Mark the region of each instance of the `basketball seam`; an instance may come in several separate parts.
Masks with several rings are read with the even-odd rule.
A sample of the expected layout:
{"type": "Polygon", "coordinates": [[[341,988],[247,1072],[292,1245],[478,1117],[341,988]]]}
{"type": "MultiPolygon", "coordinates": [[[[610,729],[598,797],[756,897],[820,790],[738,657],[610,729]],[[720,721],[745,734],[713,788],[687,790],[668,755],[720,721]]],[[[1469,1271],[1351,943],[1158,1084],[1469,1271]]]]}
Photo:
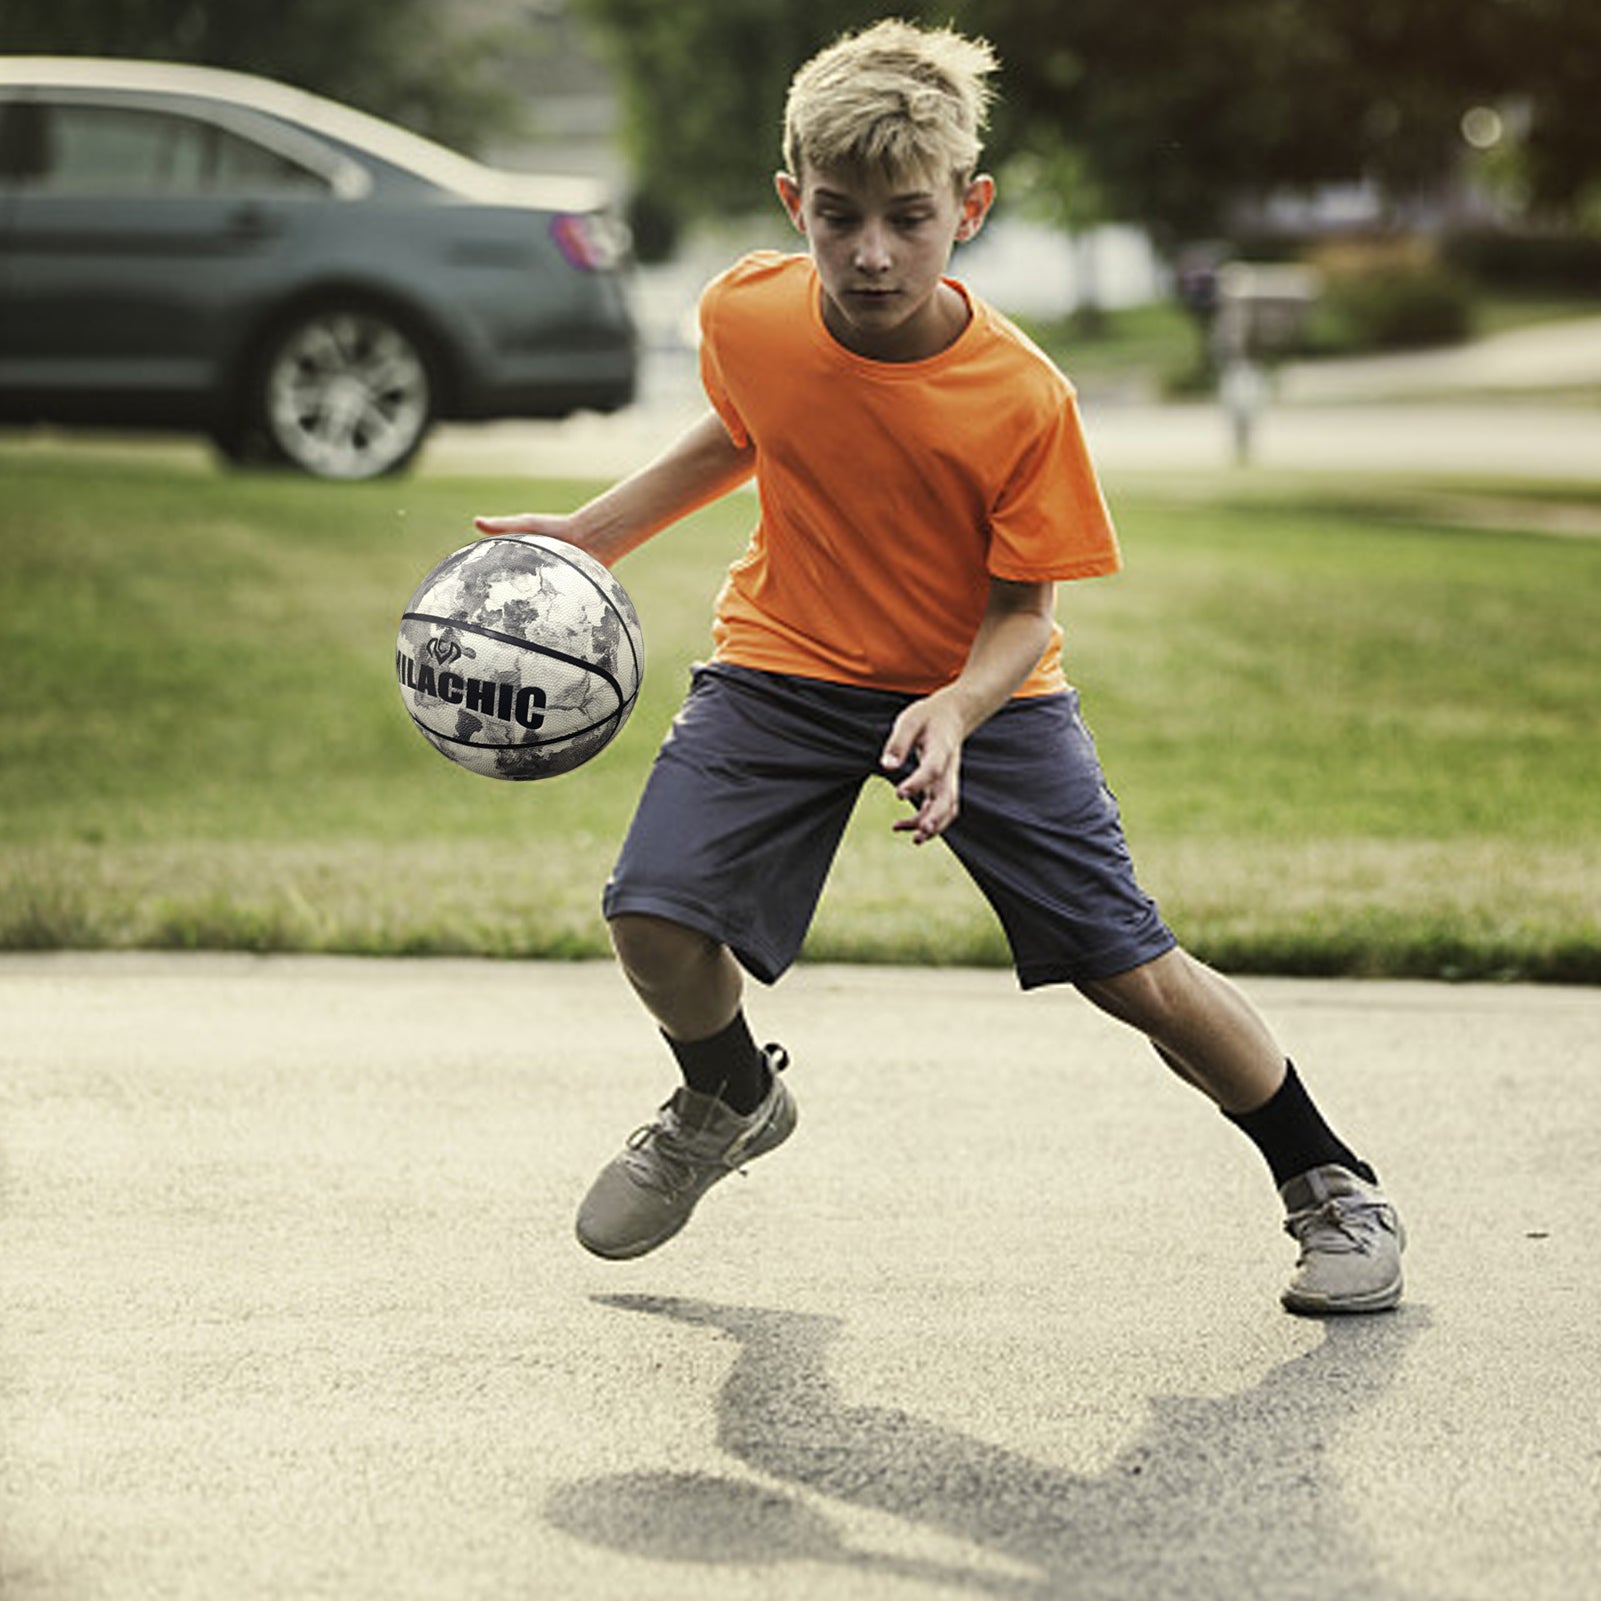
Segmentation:
{"type": "Polygon", "coordinates": [[[589,572],[559,549],[553,549],[548,543],[537,543],[533,540],[515,536],[499,536],[523,547],[537,550],[562,562],[591,585],[602,600],[617,617],[624,635],[628,640],[634,663],[636,681],[642,677],[642,668],[633,638],[633,630],[614,600],[589,572]]]}
{"type": "Polygon", "coordinates": [[[401,622],[414,620],[490,639],[557,660],[591,673],[600,678],[611,688],[620,706],[627,699],[616,677],[599,664],[540,643],[471,623],[433,614],[408,611],[402,614],[401,622]]]}

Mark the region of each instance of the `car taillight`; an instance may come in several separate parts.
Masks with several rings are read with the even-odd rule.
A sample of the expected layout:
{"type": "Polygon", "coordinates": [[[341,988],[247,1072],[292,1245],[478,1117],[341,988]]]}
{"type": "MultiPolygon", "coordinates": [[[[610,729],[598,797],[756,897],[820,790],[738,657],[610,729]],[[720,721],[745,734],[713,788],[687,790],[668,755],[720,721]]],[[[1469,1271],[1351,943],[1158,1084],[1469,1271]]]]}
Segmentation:
{"type": "Polygon", "coordinates": [[[626,231],[621,223],[600,213],[557,213],[550,223],[552,237],[566,260],[574,268],[584,271],[607,271],[618,267],[624,259],[627,247],[626,231]]]}

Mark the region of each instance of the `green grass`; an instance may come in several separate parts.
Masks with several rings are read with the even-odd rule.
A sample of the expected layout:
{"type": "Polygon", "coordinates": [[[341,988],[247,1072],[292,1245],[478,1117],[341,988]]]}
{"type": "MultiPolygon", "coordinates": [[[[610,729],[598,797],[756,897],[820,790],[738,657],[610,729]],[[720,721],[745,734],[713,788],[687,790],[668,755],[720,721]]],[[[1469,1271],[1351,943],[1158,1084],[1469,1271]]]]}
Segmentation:
{"type": "Polygon", "coordinates": [[[1021,319],[1026,331],[1070,376],[1083,393],[1127,390],[1157,392],[1192,386],[1203,364],[1203,340],[1196,322],[1176,301],[1162,300],[1139,306],[1107,310],[1090,319],[1073,315],[1051,320],[1021,319]]]}
{"type": "MultiPolygon", "coordinates": [[[[1020,319],[1025,328],[1086,394],[1128,392],[1177,395],[1210,392],[1213,384],[1198,326],[1176,301],[1169,300],[1107,311],[1090,321],[1073,315],[1052,319],[1020,319]]],[[[1482,293],[1474,301],[1474,332],[1478,338],[1548,323],[1601,315],[1601,295],[1587,299],[1482,293]]]]}
{"type": "MultiPolygon", "coordinates": [[[[753,501],[737,496],[649,545],[619,569],[644,617],[649,665],[640,708],[613,748],[581,772],[533,785],[502,784],[455,770],[412,731],[391,678],[395,622],[420,573],[469,535],[473,510],[575,503],[588,485],[416,478],[357,487],[217,474],[186,457],[28,448],[2,441],[6,691],[0,711],[0,948],[127,946],[584,957],[606,950],[597,897],[646,770],[706,637],[710,599],[752,516],[753,501]]],[[[1071,669],[1120,797],[1143,878],[1195,951],[1235,970],[1512,977],[1601,982],[1601,747],[1595,620],[1601,613],[1601,516],[1572,488],[1293,480],[1223,473],[1112,484],[1129,569],[1119,577],[1063,590],[1071,669]]],[[[994,963],[1006,955],[988,914],[945,852],[890,835],[893,801],[876,785],[863,800],[808,949],[815,958],[994,963]]]]}
{"type": "Polygon", "coordinates": [[[1477,333],[1482,336],[1570,320],[1601,316],[1601,294],[1584,297],[1575,295],[1561,296],[1532,293],[1519,294],[1503,293],[1482,298],[1476,310],[1475,323],[1477,333]]]}

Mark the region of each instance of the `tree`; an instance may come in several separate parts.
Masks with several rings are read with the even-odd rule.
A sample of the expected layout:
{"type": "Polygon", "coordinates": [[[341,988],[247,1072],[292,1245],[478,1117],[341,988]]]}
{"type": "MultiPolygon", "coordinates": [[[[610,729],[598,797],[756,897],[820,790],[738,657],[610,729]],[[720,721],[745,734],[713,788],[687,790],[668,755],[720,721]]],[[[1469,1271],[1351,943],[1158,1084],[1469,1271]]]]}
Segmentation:
{"type": "MultiPolygon", "coordinates": [[[[1310,182],[1347,175],[1355,163],[1345,57],[1331,17],[1343,7],[1320,0],[1162,0],[1073,0],[957,0],[954,5],[891,8],[929,22],[953,21],[992,39],[1006,68],[990,159],[1028,151],[1037,195],[1081,227],[1110,215],[1142,221],[1174,239],[1213,228],[1222,203],[1264,180],[1310,182]],[[1076,171],[1085,179],[1082,195],[1051,181],[1076,171]]],[[[629,149],[640,185],[656,204],[685,219],[760,204],[775,161],[785,85],[797,64],[843,30],[868,24],[887,9],[868,0],[631,0],[574,0],[619,73],[629,149]]]]}
{"type": "Polygon", "coordinates": [[[109,55],[171,60],[257,72],[341,100],[459,148],[472,149],[513,121],[514,100],[496,79],[491,66],[503,40],[492,30],[470,32],[447,25],[447,0],[7,0],[0,14],[0,52],[109,55]]]}
{"type": "Polygon", "coordinates": [[[1087,213],[1144,224],[1165,247],[1223,231],[1240,202],[1336,182],[1368,179],[1399,199],[1438,187],[1463,158],[1462,115],[1474,106],[1516,102],[1525,111],[1527,180],[1536,201],[1575,209],[1601,169],[1601,119],[1593,115],[1594,84],[1601,79],[1601,7],[1584,0],[1205,0],[948,0],[943,6],[854,0],[573,0],[617,71],[637,181],[654,206],[682,220],[764,205],[776,160],[785,86],[796,65],[843,30],[867,25],[887,11],[984,34],[1002,55],[1003,77],[989,160],[1032,151],[1037,175],[1084,174],[1084,194],[1059,191],[1052,202],[1082,228],[1087,213]]]}
{"type": "Polygon", "coordinates": [[[1601,215],[1601,120],[1595,115],[1596,87],[1601,81],[1601,10],[1585,0],[1499,0],[1506,32],[1517,39],[1518,73],[1505,75],[1500,85],[1503,97],[1521,102],[1530,120],[1523,149],[1530,195],[1533,203],[1579,214],[1601,215]]]}
{"type": "Polygon", "coordinates": [[[598,46],[616,69],[624,107],[624,137],[639,190],[651,206],[683,222],[755,210],[770,204],[772,175],[779,166],[784,101],[789,78],[802,62],[843,32],[868,26],[889,11],[913,21],[948,22],[950,5],[912,3],[887,6],[879,0],[574,0],[577,11],[592,24],[598,46]]]}
{"type": "Polygon", "coordinates": [[[1590,0],[1350,0],[1149,0],[1134,6],[1120,0],[969,0],[968,16],[981,21],[1005,60],[1017,142],[1063,137],[1082,150],[1116,214],[1145,223],[1166,243],[1222,230],[1238,202],[1337,181],[1370,180],[1398,199],[1435,188],[1455,170],[1463,155],[1462,118],[1474,105],[1517,102],[1528,117],[1526,156],[1532,197],[1550,206],[1577,208],[1601,167],[1601,125],[1594,115],[1594,85],[1601,77],[1601,14],[1590,0]]]}
{"type": "Polygon", "coordinates": [[[1008,205],[1068,236],[1074,248],[1077,300],[1073,319],[1081,330],[1094,330],[1104,322],[1094,233],[1108,215],[1104,197],[1082,149],[1065,141],[1057,129],[1039,126],[1028,147],[1014,154],[1005,164],[999,189],[1008,205]]]}
{"type": "Polygon", "coordinates": [[[1307,187],[1360,174],[1363,120],[1359,94],[1352,88],[1336,14],[1345,9],[1308,0],[1210,0],[1205,7],[1155,0],[1134,7],[1121,0],[1080,0],[1066,8],[1041,0],[997,0],[983,7],[993,41],[1009,64],[1008,88],[1019,105],[1017,138],[1029,141],[1037,125],[1064,130],[1084,150],[1115,214],[1144,222],[1165,244],[1218,231],[1231,204],[1282,186],[1307,187]]]}

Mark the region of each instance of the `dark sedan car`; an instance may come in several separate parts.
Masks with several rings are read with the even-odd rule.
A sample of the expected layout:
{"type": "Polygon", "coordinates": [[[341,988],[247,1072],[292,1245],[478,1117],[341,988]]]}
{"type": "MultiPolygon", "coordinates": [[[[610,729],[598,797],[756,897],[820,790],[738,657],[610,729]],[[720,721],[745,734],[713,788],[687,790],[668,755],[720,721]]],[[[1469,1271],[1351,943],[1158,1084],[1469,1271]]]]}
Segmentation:
{"type": "Polygon", "coordinates": [[[591,184],[493,170],[369,116],[261,78],[194,67],[82,58],[0,57],[0,420],[202,429],[234,460],[277,459],[327,477],[365,478],[404,466],[436,420],[560,416],[580,409],[615,410],[634,396],[637,343],[620,276],[626,236],[591,184]]]}

